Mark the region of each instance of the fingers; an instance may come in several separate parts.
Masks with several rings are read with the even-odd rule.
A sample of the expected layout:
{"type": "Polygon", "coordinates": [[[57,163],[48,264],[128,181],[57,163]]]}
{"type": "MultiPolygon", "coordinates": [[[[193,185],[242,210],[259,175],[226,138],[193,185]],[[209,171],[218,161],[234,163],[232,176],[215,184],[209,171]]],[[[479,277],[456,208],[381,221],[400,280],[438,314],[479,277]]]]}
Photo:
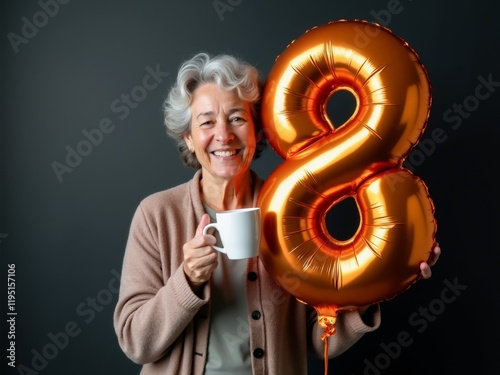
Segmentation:
{"type": "Polygon", "coordinates": [[[196,231],[196,235],[194,236],[198,236],[202,235],[202,234],[204,227],[210,223],[210,219],[209,215],[205,213],[202,217],[196,231]]]}
{"type": "Polygon", "coordinates": [[[427,262],[422,262],[420,265],[420,267],[421,275],[423,279],[427,279],[431,277],[432,276],[432,272],[431,268],[427,262]]]}
{"type": "Polygon", "coordinates": [[[216,241],[215,237],[209,234],[203,235],[203,229],[210,221],[209,214],[204,214],[201,219],[196,231],[195,237],[191,240],[184,244],[183,248],[184,258],[183,270],[191,286],[196,289],[210,278],[213,271],[217,266],[217,254],[212,247],[216,241]]]}
{"type": "Polygon", "coordinates": [[[436,242],[434,245],[431,256],[429,260],[429,265],[432,266],[436,264],[441,254],[441,249],[438,243],[436,242]]]}
{"type": "Polygon", "coordinates": [[[217,254],[211,254],[203,259],[199,258],[193,262],[184,262],[184,271],[191,286],[195,289],[203,284],[209,280],[213,271],[217,266],[217,254]]]}
{"type": "Polygon", "coordinates": [[[431,267],[435,265],[437,262],[441,254],[441,250],[439,245],[436,241],[433,248],[430,256],[428,262],[421,262],[420,267],[421,275],[423,279],[427,279],[431,277],[432,275],[432,271],[431,267]]]}

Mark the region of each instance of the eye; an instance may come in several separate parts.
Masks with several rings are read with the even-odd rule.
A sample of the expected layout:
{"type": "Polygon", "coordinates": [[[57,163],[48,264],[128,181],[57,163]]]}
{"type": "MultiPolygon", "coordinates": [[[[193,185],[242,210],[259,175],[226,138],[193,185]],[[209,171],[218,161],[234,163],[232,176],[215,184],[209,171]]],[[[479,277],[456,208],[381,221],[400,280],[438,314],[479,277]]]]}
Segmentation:
{"type": "Polygon", "coordinates": [[[246,121],[246,119],[242,117],[236,116],[235,116],[230,119],[231,124],[237,125],[241,125],[245,123],[246,121]]]}
{"type": "Polygon", "coordinates": [[[205,121],[200,123],[199,126],[202,127],[209,127],[214,125],[216,123],[212,120],[207,120],[205,121]]]}

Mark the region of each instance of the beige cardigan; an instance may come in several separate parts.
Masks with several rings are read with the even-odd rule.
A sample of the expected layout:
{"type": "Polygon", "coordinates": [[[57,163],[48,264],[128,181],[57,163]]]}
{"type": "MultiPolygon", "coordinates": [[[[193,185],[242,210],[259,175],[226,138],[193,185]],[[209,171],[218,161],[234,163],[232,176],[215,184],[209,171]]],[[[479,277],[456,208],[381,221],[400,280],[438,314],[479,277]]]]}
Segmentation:
{"type": "MultiPolygon", "coordinates": [[[[132,361],[143,364],[141,374],[148,375],[159,374],[166,375],[203,374],[207,356],[210,315],[210,287],[206,284],[198,296],[190,289],[182,267],[183,257],[182,248],[184,243],[193,238],[198,224],[204,211],[199,193],[201,172],[197,171],[191,181],[165,191],[153,194],[142,201],[138,207],[133,218],[124,257],[119,298],[114,315],[114,326],[121,348],[132,361]]],[[[304,375],[307,371],[307,350],[323,356],[324,344],[320,337],[323,331],[317,324],[315,310],[301,303],[277,286],[258,258],[248,260],[246,290],[253,373],[275,375],[304,375]],[[262,313],[260,319],[251,319],[251,312],[257,310],[262,313]]],[[[377,329],[380,324],[380,311],[378,306],[366,321],[374,322],[371,326],[364,323],[358,312],[341,313],[335,326],[337,331],[329,342],[329,356],[333,357],[345,351],[361,338],[364,333],[377,329]]],[[[254,205],[263,182],[252,172],[254,184],[254,205]]]]}

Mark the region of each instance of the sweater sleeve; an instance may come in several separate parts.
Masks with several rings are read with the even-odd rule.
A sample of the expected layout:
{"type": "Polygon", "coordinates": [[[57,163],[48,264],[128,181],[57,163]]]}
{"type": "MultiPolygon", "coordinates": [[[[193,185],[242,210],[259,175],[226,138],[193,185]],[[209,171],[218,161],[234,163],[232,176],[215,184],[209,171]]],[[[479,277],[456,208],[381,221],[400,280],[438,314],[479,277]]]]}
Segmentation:
{"type": "MultiPolygon", "coordinates": [[[[358,310],[341,312],[338,313],[335,325],[336,332],[328,338],[328,354],[329,358],[335,357],[346,351],[362,338],[365,333],[374,331],[380,327],[381,319],[380,304],[375,304],[369,307],[362,318],[358,310]]],[[[323,356],[324,346],[324,342],[321,337],[325,330],[319,326],[317,314],[314,309],[308,307],[308,339],[311,340],[309,347],[313,354],[319,356],[323,356]]]]}
{"type": "Polygon", "coordinates": [[[133,217],[124,257],[119,296],[114,315],[114,326],[121,348],[130,359],[137,363],[143,364],[153,362],[165,356],[173,342],[180,336],[202,306],[208,303],[207,288],[198,296],[191,289],[183,271],[182,264],[174,270],[165,283],[163,275],[159,241],[140,206],[133,217]]]}

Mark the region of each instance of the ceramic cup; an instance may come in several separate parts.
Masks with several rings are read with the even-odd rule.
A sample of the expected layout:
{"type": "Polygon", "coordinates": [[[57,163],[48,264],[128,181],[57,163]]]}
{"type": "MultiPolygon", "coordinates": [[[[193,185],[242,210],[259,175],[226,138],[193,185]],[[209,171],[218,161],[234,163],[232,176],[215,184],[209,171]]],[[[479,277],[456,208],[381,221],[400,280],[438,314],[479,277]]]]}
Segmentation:
{"type": "Polygon", "coordinates": [[[203,230],[203,234],[206,234],[211,227],[218,231],[222,243],[222,247],[212,245],[214,249],[227,255],[229,259],[242,259],[251,258],[257,256],[259,252],[261,237],[261,221],[260,208],[246,208],[232,210],[216,213],[216,218],[217,222],[208,224],[203,230]]]}

